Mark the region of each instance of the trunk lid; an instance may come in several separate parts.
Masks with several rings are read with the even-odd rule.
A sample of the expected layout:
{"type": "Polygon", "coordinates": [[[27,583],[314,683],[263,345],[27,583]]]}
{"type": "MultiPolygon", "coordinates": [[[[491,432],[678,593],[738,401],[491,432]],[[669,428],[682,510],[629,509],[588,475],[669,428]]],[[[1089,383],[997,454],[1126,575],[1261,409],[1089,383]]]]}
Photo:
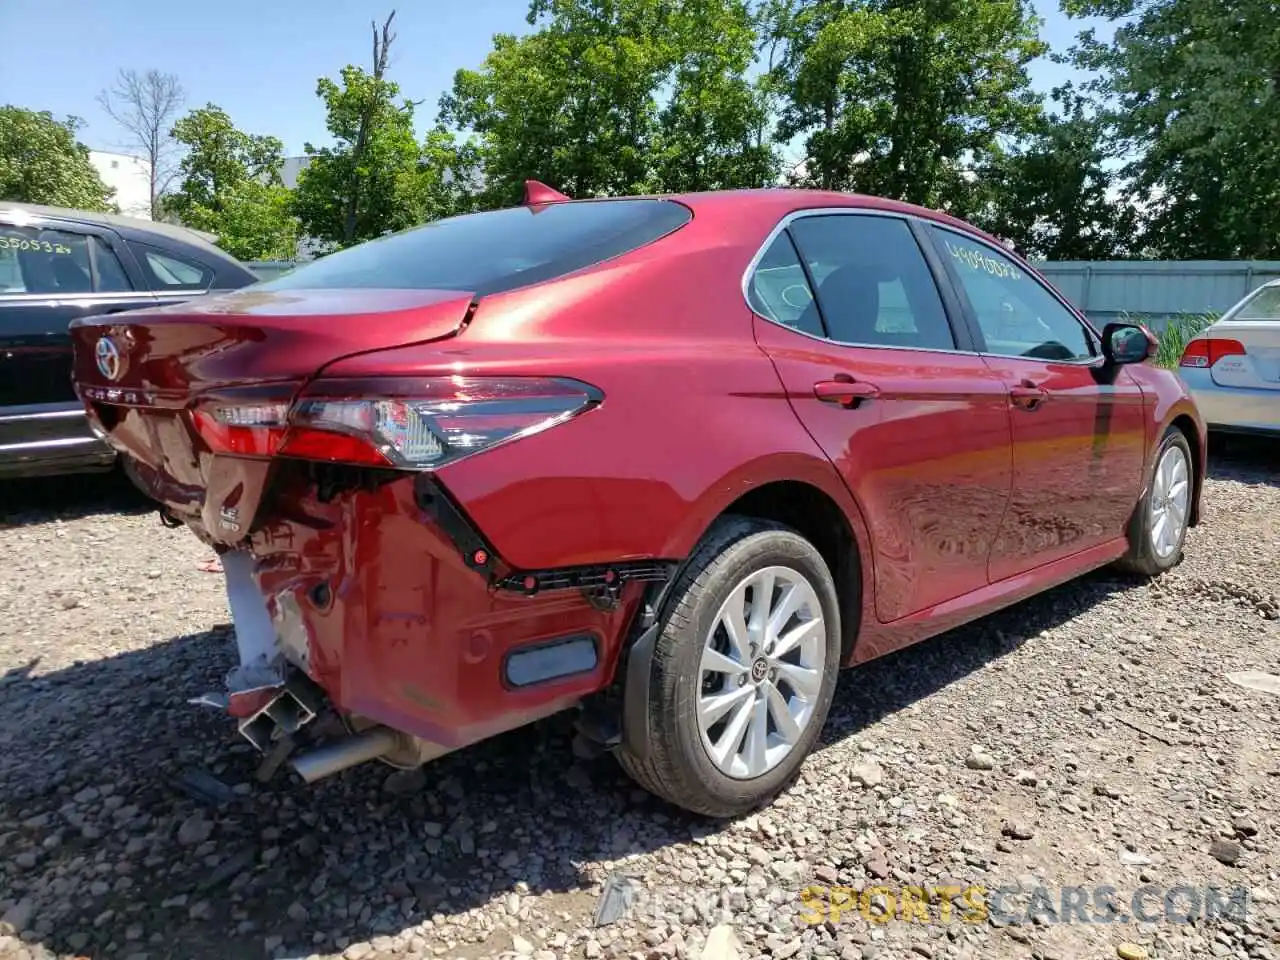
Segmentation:
{"type": "Polygon", "coordinates": [[[72,324],[76,384],[146,393],[160,400],[180,401],[208,389],[309,377],[339,357],[411,343],[440,339],[458,332],[464,321],[473,295],[463,291],[431,290],[248,290],[167,307],[82,319],[72,324]],[[106,336],[118,355],[119,369],[113,377],[99,363],[99,340],[106,336]]]}
{"type": "Polygon", "coordinates": [[[217,541],[235,543],[248,532],[273,466],[271,461],[212,455],[195,431],[189,411],[198,399],[251,388],[288,400],[326,365],[352,355],[451,337],[464,327],[473,298],[471,292],[444,290],[247,290],[173,306],[77,320],[71,327],[74,382],[95,426],[124,455],[135,483],[178,516],[217,541]]]}
{"type": "Polygon", "coordinates": [[[1227,319],[1214,324],[1207,332],[1208,338],[1235,340],[1245,348],[1245,355],[1228,356],[1214,364],[1211,371],[1214,382],[1221,386],[1259,388],[1280,390],[1280,319],[1227,319]]]}

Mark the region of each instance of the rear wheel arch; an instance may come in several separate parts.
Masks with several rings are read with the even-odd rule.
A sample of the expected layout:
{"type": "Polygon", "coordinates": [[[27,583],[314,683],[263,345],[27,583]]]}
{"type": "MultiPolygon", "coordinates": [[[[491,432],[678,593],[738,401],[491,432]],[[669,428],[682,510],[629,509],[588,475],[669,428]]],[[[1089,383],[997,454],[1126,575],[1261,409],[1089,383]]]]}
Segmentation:
{"type": "Polygon", "coordinates": [[[736,499],[717,517],[717,521],[733,516],[773,522],[795,531],[811,543],[823,558],[836,585],[841,625],[841,663],[847,663],[854,648],[862,616],[863,576],[865,561],[862,548],[846,513],[836,501],[822,489],[802,481],[782,480],[763,484],[736,499]]]}
{"type": "Polygon", "coordinates": [[[689,523],[671,538],[666,556],[689,558],[726,517],[747,517],[774,522],[790,528],[810,540],[826,562],[839,593],[842,630],[842,662],[847,663],[857,637],[865,597],[869,603],[874,586],[870,534],[862,512],[828,460],[802,455],[790,455],[767,471],[754,464],[745,468],[748,478],[736,472],[713,485],[698,502],[689,523]]]}
{"type": "Polygon", "coordinates": [[[652,586],[632,627],[615,679],[622,694],[622,743],[639,763],[648,755],[650,736],[650,674],[654,648],[675,588],[695,557],[732,540],[743,522],[761,522],[786,527],[808,539],[824,561],[834,582],[841,630],[841,665],[849,663],[860,628],[864,597],[870,597],[873,584],[869,534],[862,513],[828,461],[799,455],[786,458],[786,469],[754,483],[732,474],[710,488],[692,512],[693,521],[669,539],[667,556],[684,558],[666,584],[652,586]],[[838,532],[834,537],[829,531],[833,525],[838,532]]]}

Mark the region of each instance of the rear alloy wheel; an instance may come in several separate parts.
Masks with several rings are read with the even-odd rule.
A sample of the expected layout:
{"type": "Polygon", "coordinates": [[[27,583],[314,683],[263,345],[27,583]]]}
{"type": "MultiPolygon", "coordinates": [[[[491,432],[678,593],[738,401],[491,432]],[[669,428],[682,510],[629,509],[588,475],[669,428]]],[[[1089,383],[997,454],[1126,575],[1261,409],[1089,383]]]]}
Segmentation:
{"type": "Polygon", "coordinates": [[[618,757],[630,775],[649,790],[694,812],[723,817],[739,815],[767,801],[791,781],[819,735],[830,706],[840,659],[839,611],[830,571],[814,547],[796,532],[761,520],[728,520],[708,536],[673,589],[667,617],[655,647],[650,676],[649,756],[642,760],[621,749],[618,757]]]}
{"type": "Polygon", "coordinates": [[[1156,454],[1147,492],[1138,506],[1130,525],[1129,536],[1130,548],[1120,565],[1133,572],[1152,577],[1170,568],[1179,561],[1189,525],[1194,479],[1190,447],[1181,430],[1171,427],[1166,433],[1156,454]]]}
{"type": "Polygon", "coordinates": [[[747,575],[731,590],[704,641],[697,712],[702,743],[720,773],[739,779],[755,779],[780,764],[801,739],[817,704],[826,657],[826,625],[815,589],[804,577],[788,567],[773,566],[747,575]]]}

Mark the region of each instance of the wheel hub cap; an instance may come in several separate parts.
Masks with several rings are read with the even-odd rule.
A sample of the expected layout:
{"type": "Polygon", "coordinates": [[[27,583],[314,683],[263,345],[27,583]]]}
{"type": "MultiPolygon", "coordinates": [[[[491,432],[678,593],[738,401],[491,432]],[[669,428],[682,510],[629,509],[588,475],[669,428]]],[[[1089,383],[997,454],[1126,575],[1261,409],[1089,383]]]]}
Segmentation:
{"type": "Polygon", "coordinates": [[[696,709],[702,743],[714,765],[727,776],[750,780],[771,771],[792,751],[812,719],[821,690],[826,656],[826,626],[816,591],[802,573],[780,565],[752,573],[734,586],[704,640],[696,709]]]}

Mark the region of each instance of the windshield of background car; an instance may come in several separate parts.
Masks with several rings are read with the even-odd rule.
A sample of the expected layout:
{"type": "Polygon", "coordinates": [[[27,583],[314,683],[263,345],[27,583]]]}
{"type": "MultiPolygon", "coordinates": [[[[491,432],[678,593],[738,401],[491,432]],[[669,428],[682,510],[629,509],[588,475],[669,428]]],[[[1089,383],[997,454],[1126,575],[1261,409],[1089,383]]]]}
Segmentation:
{"type": "Polygon", "coordinates": [[[562,276],[641,247],[681,227],[693,217],[690,209],[678,203],[658,198],[569,202],[517,207],[444,219],[331,254],[278,278],[255,286],[259,290],[380,288],[439,289],[491,294],[562,276]]]}
{"type": "Polygon", "coordinates": [[[1280,286],[1262,288],[1235,313],[1230,319],[1235,320],[1280,320],[1280,286]]]}

